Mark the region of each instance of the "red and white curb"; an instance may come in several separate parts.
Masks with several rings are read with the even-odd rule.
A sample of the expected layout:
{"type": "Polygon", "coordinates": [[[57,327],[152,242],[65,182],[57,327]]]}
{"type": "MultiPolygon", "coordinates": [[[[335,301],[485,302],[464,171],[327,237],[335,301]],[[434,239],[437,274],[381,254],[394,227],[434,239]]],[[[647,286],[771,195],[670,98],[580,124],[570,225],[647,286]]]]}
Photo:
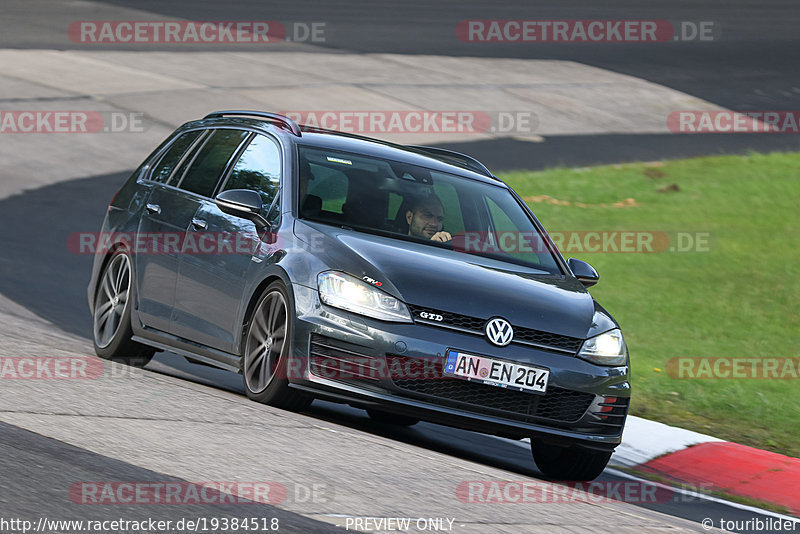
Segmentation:
{"type": "MultiPolygon", "coordinates": [[[[624,432],[622,444],[617,448],[609,463],[611,474],[634,478],[623,471],[617,471],[614,467],[634,468],[639,471],[662,476],[666,479],[692,487],[712,489],[785,507],[794,515],[800,516],[800,458],[795,458],[726,441],[696,432],[629,415],[624,432]]],[[[739,508],[757,509],[748,506],[728,503],[739,508]]],[[[713,497],[707,497],[712,501],[727,502],[713,497]]],[[[778,517],[792,519],[787,516],[769,513],[778,517]]],[[[517,443],[529,444],[527,439],[517,443]]]]}
{"type": "Polygon", "coordinates": [[[703,443],[723,442],[724,441],[707,435],[634,416],[628,416],[623,436],[622,444],[618,446],[610,461],[610,465],[625,467],[636,467],[659,457],[672,453],[703,443]]]}
{"type": "Polygon", "coordinates": [[[660,475],[671,480],[700,487],[707,487],[733,494],[785,507],[796,515],[800,515],[800,459],[722,440],[695,432],[636,417],[629,417],[623,436],[623,442],[612,457],[611,465],[631,467],[643,472],[660,475]]]}

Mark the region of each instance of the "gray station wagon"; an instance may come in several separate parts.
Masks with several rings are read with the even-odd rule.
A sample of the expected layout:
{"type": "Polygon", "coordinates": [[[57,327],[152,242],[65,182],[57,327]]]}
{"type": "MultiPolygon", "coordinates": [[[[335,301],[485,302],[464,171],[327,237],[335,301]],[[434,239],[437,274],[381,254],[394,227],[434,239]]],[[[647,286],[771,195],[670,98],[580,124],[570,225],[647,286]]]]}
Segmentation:
{"type": "Polygon", "coordinates": [[[195,362],[241,373],[248,398],[290,410],[304,410],[314,398],[352,404],[385,424],[411,425],[421,420],[512,438],[531,438],[534,461],[546,477],[563,480],[589,480],[601,473],[621,439],[630,397],[628,352],[618,324],[586,291],[599,277],[592,267],[577,259],[565,261],[527,204],[474,158],[437,148],[398,145],[364,137],[302,126],[279,114],[225,110],[181,126],[148,157],[116,194],[105,217],[88,289],[97,355],[103,358],[144,366],[157,350],[171,351],[195,362]]]}

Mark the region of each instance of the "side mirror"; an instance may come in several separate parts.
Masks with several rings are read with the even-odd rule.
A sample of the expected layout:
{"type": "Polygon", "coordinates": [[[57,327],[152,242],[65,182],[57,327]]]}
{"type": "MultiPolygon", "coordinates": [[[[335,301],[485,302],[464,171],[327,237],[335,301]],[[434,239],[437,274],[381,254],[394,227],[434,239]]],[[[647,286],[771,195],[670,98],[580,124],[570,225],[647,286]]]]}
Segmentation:
{"type": "Polygon", "coordinates": [[[567,263],[574,276],[587,288],[596,284],[599,280],[599,275],[595,269],[589,264],[581,260],[573,258],[570,258],[567,263]]]}
{"type": "Polygon", "coordinates": [[[241,189],[233,189],[219,193],[215,198],[215,202],[219,209],[225,213],[247,219],[251,220],[258,225],[266,227],[269,226],[268,221],[261,215],[262,205],[262,200],[260,195],[256,191],[241,189]]]}

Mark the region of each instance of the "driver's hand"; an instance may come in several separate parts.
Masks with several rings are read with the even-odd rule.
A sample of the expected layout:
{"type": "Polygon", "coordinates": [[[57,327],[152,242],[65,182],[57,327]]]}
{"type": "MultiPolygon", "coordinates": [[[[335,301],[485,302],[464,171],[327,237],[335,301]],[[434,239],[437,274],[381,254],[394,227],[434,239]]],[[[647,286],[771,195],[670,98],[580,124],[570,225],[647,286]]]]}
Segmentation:
{"type": "Polygon", "coordinates": [[[452,237],[450,233],[445,231],[441,231],[435,234],[430,238],[434,241],[445,242],[449,241],[453,238],[452,237]]]}

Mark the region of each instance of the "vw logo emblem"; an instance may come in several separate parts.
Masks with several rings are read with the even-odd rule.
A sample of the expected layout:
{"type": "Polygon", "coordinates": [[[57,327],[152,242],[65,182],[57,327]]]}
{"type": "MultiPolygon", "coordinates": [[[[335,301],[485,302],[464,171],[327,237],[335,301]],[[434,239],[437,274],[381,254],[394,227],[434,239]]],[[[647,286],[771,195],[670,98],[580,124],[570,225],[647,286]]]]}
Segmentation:
{"type": "Polygon", "coordinates": [[[505,319],[499,318],[493,318],[486,324],[485,331],[490,342],[498,346],[506,346],[512,341],[514,333],[511,325],[505,319]]]}

